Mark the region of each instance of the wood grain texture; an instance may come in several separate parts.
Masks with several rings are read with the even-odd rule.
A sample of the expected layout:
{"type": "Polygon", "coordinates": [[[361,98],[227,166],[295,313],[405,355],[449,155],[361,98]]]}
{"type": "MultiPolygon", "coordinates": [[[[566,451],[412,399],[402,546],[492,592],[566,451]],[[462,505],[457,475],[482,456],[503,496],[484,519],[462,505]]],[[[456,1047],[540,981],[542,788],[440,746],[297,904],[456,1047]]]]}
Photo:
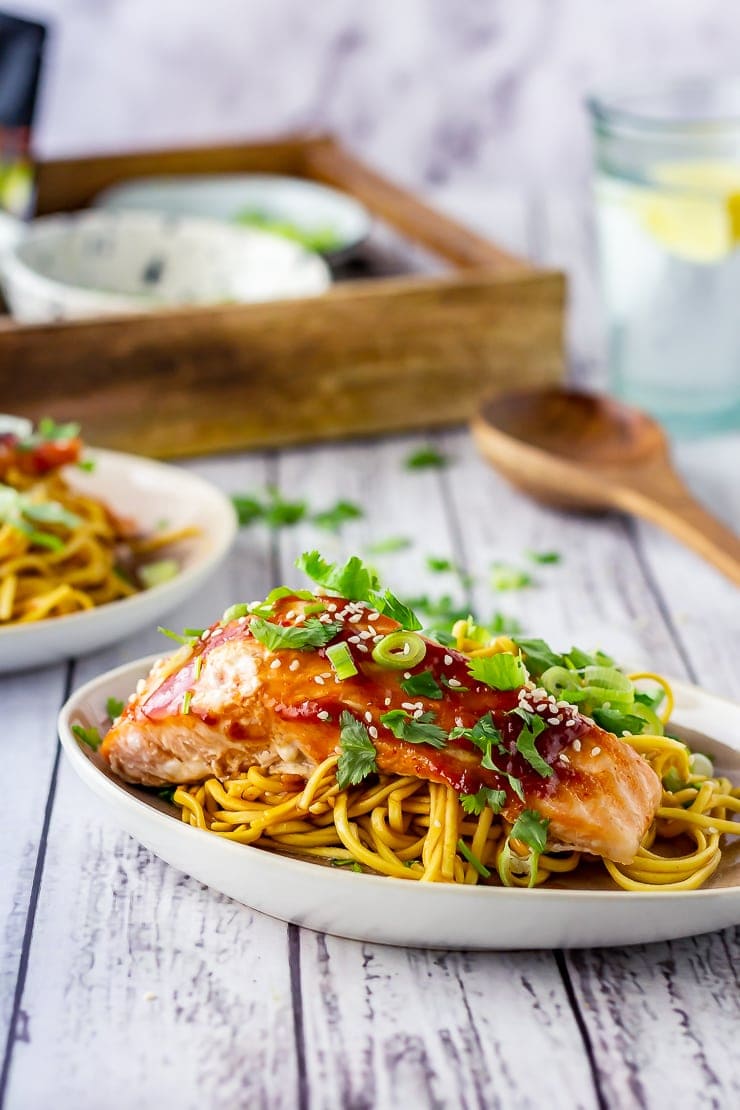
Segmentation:
{"type": "Polygon", "coordinates": [[[74,415],[97,445],[165,457],[306,441],[457,422],[470,418],[481,392],[515,379],[535,385],[556,381],[561,375],[562,280],[556,273],[526,274],[506,280],[472,272],[439,279],[402,279],[338,286],[322,297],[291,302],[286,318],[286,303],[196,309],[135,318],[25,327],[0,332],[0,408],[38,418],[52,411],[58,420],[74,415]]]}

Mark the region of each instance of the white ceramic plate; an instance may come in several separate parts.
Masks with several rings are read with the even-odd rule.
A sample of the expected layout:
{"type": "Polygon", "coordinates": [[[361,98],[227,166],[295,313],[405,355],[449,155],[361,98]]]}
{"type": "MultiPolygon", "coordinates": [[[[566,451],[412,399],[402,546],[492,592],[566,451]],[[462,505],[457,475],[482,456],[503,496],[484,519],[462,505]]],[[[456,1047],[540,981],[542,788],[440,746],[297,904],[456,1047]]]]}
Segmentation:
{"type": "MultiPolygon", "coordinates": [[[[78,775],[103,801],[112,819],[161,858],[205,884],[250,907],[289,922],[353,939],[418,947],[504,949],[603,946],[645,943],[715,930],[740,922],[740,875],[736,885],[685,893],[631,893],[617,890],[513,889],[421,884],[320,866],[230,842],[183,824],[174,810],[150,792],[121,783],[97,756],[80,747],[70,731],[73,724],[106,728],[105,701],[110,695],[124,701],[152,664],[153,657],[122,666],[76,690],[60,713],[59,732],[66,754],[78,775]]],[[[693,746],[718,756],[718,765],[740,779],[740,707],[678,682],[673,685],[678,700],[673,720],[693,746]]]]}
{"type": "Polygon", "coordinates": [[[106,208],[148,210],[171,214],[201,216],[234,222],[243,211],[258,212],[278,221],[285,221],[308,233],[330,229],[336,234],[337,246],[322,252],[332,257],[353,250],[369,234],[371,218],[364,206],[345,193],[309,180],[279,175],[244,174],[222,174],[144,178],[132,180],[109,188],[96,197],[94,204],[106,208]]]}
{"type": "Polygon", "coordinates": [[[95,461],[95,470],[88,474],[71,467],[65,473],[71,485],[106,502],[117,514],[134,519],[144,532],[155,531],[165,520],[168,530],[196,525],[201,534],[172,550],[172,557],[181,560],[181,571],[175,578],[131,597],[102,605],[95,609],[22,625],[0,627],[0,672],[47,664],[94,650],[152,625],[199,589],[227,553],[235,537],[237,525],[232,502],[214,486],[188,471],[141,457],[103,450],[86,449],[85,457],[95,461]]]}

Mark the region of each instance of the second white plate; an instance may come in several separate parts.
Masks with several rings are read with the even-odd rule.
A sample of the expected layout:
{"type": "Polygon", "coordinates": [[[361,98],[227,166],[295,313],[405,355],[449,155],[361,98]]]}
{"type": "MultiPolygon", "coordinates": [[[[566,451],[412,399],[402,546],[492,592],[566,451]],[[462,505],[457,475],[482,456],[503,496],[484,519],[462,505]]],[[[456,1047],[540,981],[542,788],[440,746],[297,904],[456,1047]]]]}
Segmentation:
{"type": "MultiPolygon", "coordinates": [[[[148,670],[154,657],[137,661],[103,675],[76,691],[61,711],[58,730],[67,756],[82,781],[103,801],[112,820],[168,863],[237,901],[282,920],[353,939],[415,947],[497,949],[581,947],[646,943],[715,930],[740,923],[740,884],[688,892],[634,893],[614,890],[514,889],[411,882],[320,866],[227,841],[184,824],[174,810],[152,792],[125,784],[96,756],[79,746],[71,731],[72,724],[100,727],[106,720],[104,705],[109,696],[124,700],[148,670]]],[[[740,780],[740,707],[685,684],[675,682],[676,709],[671,723],[682,730],[692,745],[717,756],[720,767],[740,780]]]]}

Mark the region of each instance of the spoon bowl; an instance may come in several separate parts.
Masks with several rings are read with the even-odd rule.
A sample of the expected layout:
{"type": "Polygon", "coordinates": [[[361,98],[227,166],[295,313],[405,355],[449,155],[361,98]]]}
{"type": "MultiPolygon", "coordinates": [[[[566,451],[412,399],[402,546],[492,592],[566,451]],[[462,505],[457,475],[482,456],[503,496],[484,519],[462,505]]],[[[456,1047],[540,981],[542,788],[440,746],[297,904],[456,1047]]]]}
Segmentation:
{"type": "Polygon", "coordinates": [[[740,539],[694,499],[673,468],[667,440],[659,424],[646,414],[613,398],[571,389],[546,387],[498,393],[484,399],[471,425],[474,439],[483,456],[513,484],[544,504],[559,508],[592,511],[619,510],[636,514],[660,526],[699,552],[732,580],[740,585],[740,539]]]}

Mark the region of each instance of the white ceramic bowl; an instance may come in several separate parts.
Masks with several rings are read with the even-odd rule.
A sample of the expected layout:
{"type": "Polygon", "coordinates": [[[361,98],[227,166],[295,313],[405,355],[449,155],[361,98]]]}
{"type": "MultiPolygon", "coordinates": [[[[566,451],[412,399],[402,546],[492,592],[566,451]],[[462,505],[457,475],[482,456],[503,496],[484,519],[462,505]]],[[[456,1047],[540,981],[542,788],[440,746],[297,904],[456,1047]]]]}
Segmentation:
{"type": "Polygon", "coordinates": [[[327,289],[331,281],[328,267],[322,258],[279,236],[209,220],[168,216],[152,212],[85,211],[77,214],[44,217],[29,224],[18,240],[5,248],[0,259],[3,290],[13,316],[24,323],[148,311],[170,306],[253,302],[318,295],[327,289]]]}
{"type": "Polygon", "coordinates": [[[93,203],[106,209],[147,211],[214,218],[232,223],[239,222],[240,217],[258,215],[280,223],[285,223],[308,235],[331,231],[333,242],[320,251],[333,259],[356,248],[369,234],[372,220],[367,209],[351,196],[325,185],[305,179],[281,175],[249,174],[205,174],[133,179],[112,187],[99,194],[93,203]]]}
{"type": "MultiPolygon", "coordinates": [[[[720,929],[740,922],[740,885],[714,886],[698,891],[637,893],[612,889],[564,889],[555,883],[533,890],[413,882],[325,867],[231,842],[183,824],[177,811],[149,791],[122,783],[97,755],[79,746],[71,731],[72,725],[107,728],[105,704],[109,695],[124,701],[148,670],[155,656],[112,670],[77,690],[60,712],[59,731],[65,752],[78,775],[102,801],[110,818],[161,858],[198,880],[250,907],[286,921],[349,938],[416,947],[498,949],[577,947],[646,943],[720,929]]],[[[677,700],[672,725],[682,731],[690,745],[715,756],[718,768],[740,780],[740,707],[679,682],[672,683],[677,700]]],[[[139,881],[148,881],[143,869],[139,881]]]]}
{"type": "Polygon", "coordinates": [[[237,532],[236,516],[230,499],[209,483],[189,471],[140,457],[110,451],[86,449],[85,456],[95,461],[95,469],[89,474],[70,467],[66,475],[72,485],[107,502],[116,512],[137,522],[144,532],[155,532],[163,519],[172,530],[193,525],[200,530],[199,536],[173,549],[172,556],[181,563],[180,573],[170,580],[135,595],[86,611],[26,624],[0,627],[0,673],[41,665],[86,653],[155,625],[165,615],[199,590],[228,552],[237,532]]]}

